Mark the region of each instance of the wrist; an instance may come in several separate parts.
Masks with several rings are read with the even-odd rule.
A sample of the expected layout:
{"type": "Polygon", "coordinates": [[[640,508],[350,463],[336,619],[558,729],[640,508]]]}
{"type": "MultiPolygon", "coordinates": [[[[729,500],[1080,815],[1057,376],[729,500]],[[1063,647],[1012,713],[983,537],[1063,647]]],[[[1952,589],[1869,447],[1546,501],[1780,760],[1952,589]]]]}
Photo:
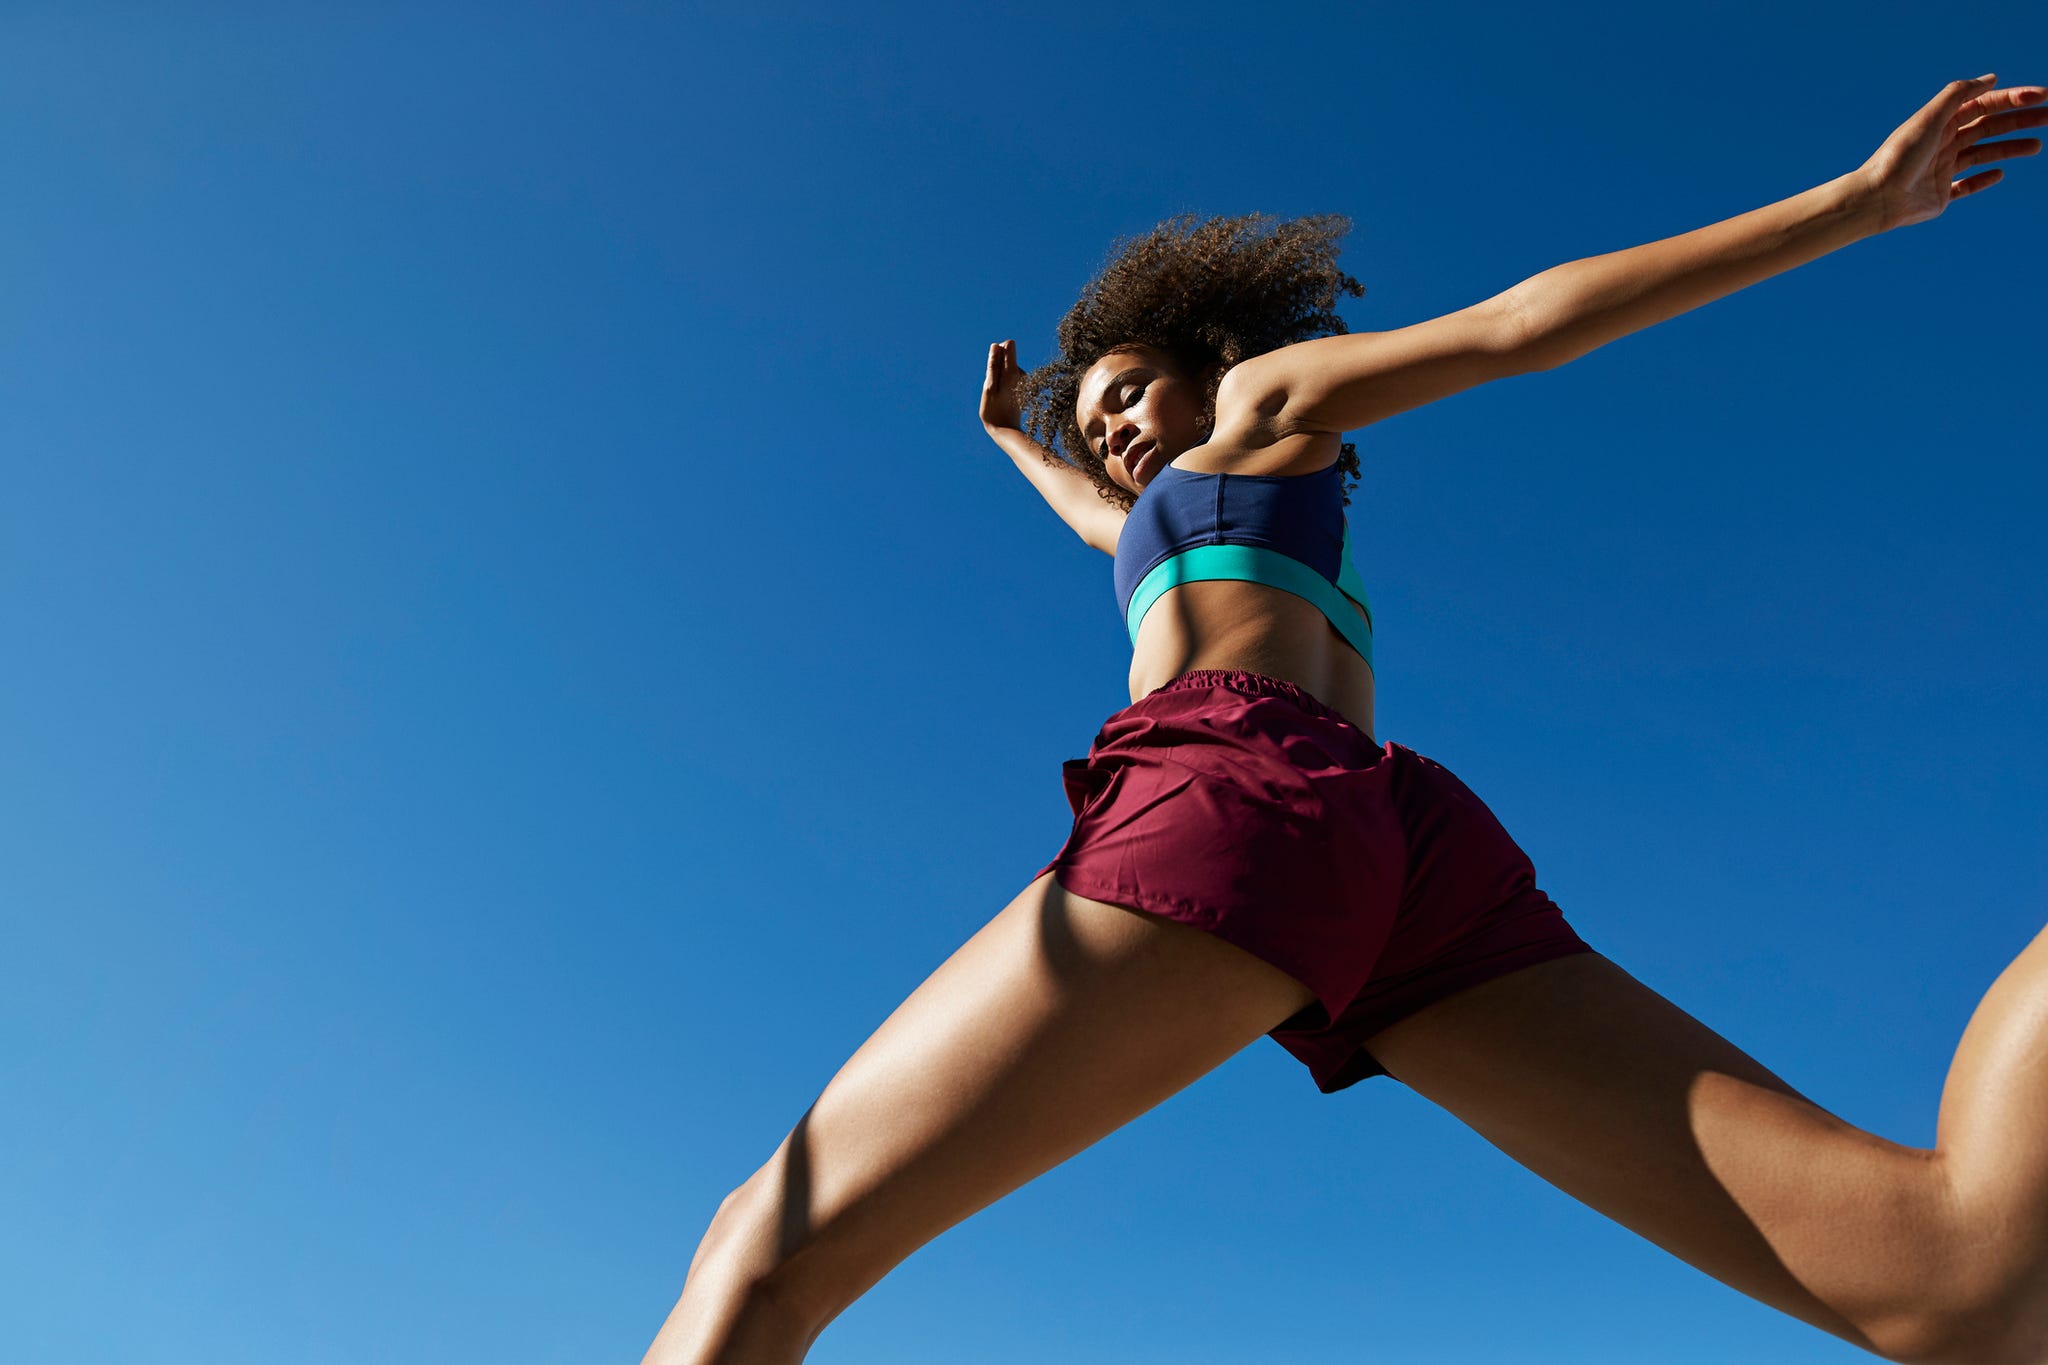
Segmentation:
{"type": "Polygon", "coordinates": [[[1877,235],[1896,225],[1896,216],[1893,212],[1884,178],[1871,163],[1867,162],[1856,170],[1840,177],[1829,185],[1837,191],[1842,211],[1860,226],[1864,235],[1877,235]]]}

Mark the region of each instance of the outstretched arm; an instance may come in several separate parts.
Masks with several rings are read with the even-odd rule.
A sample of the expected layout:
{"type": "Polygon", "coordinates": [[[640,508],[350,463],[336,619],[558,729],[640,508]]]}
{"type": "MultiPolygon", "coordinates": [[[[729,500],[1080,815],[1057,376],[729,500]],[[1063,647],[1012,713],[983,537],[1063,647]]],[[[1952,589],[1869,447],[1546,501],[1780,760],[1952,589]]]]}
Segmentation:
{"type": "Polygon", "coordinates": [[[2039,152],[2035,137],[1987,144],[1981,139],[2048,123],[2047,87],[1994,88],[1991,76],[1948,86],[1902,126],[1857,170],[1787,199],[1679,236],[1553,267],[1478,305],[1405,329],[1315,339],[1254,357],[1225,376],[1223,401],[1303,430],[1346,431],[1502,376],[1554,368],[1610,342],[1885,230],[1937,217],[1946,204],[1996,183],[2003,171],[1983,170],[1956,182],[1955,175],[1991,160],[2039,152]]]}
{"type": "Polygon", "coordinates": [[[1016,387],[1021,374],[1016,361],[1014,340],[991,344],[980,410],[984,429],[1051,506],[1084,542],[1113,556],[1127,514],[1101,497],[1093,480],[1073,466],[1046,451],[1022,430],[1016,387]]]}

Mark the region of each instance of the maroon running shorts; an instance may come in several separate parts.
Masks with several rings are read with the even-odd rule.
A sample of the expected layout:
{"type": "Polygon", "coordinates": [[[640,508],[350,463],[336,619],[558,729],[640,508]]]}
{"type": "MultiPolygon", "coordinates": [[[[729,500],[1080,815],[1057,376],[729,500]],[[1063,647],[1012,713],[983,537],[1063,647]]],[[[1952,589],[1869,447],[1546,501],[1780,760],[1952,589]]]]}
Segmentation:
{"type": "Polygon", "coordinates": [[[1062,765],[1074,825],[1063,848],[1046,867],[1070,893],[1163,916],[1206,931],[1281,969],[1313,990],[1317,999],[1268,1034],[1305,1065],[1324,1094],[1386,1072],[1363,1045],[1378,1031],[1445,996],[1539,961],[1590,950],[1536,884],[1531,861],[1481,800],[1445,767],[1396,743],[1379,744],[1333,709],[1289,682],[1241,670],[1200,670],[1184,674],[1107,719],[1085,757],[1062,765]]]}

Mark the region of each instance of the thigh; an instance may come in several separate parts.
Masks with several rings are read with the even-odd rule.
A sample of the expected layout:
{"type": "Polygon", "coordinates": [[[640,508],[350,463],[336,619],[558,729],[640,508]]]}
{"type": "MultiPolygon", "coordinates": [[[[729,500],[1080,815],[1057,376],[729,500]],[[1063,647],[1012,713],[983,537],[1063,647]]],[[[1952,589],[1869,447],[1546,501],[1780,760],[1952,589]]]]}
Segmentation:
{"type": "Polygon", "coordinates": [[[1452,1112],[1503,1151],[1563,1190],[1725,1283],[1766,1303],[1867,1348],[1896,1332],[1901,1283],[1934,1287],[1962,1263],[1945,1240],[1945,1193],[1929,1153],[1876,1138],[1822,1110],[1741,1050],[1597,953],[1583,953],[1523,969],[1437,1002],[1374,1035],[1367,1046],[1391,1075],[1452,1112]]]}
{"type": "Polygon", "coordinates": [[[1304,1007],[1313,997],[1307,986],[1240,948],[1173,920],[1066,893],[1049,873],[1042,875],[921,983],[845,1063],[772,1157],[743,1187],[753,1234],[776,1241],[766,1256],[778,1296],[811,1312],[819,1328],[923,1243],[1178,1092],[1304,1007]]]}

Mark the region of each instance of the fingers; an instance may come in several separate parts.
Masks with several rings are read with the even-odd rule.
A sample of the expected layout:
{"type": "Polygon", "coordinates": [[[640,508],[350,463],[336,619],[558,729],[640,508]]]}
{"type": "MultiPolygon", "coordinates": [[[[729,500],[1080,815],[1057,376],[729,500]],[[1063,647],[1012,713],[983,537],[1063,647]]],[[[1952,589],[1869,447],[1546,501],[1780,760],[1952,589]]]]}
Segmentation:
{"type": "Polygon", "coordinates": [[[1015,362],[1015,343],[1013,339],[990,344],[984,384],[984,395],[991,395],[1006,390],[1019,380],[1021,373],[1015,362]]]}
{"type": "MultiPolygon", "coordinates": [[[[1995,114],[1986,114],[1958,128],[1958,134],[1965,142],[1999,136],[2025,128],[2048,126],[2048,106],[1995,114]]],[[[2024,103],[2037,104],[2048,97],[2048,87],[2033,87],[2026,91],[2016,92],[2028,96],[2024,103]]]]}
{"type": "Polygon", "coordinates": [[[1951,185],[1950,202],[1974,193],[1998,182],[2003,176],[2003,170],[1995,168],[1970,176],[1951,185]]]}
{"type": "Polygon", "coordinates": [[[2033,86],[1993,91],[1967,102],[1962,113],[1972,119],[1957,130],[1955,144],[1958,149],[1954,168],[1958,170],[2005,158],[2036,155],[2042,148],[2041,138],[2019,138],[1998,142],[1982,141],[2023,129],[2048,127],[2048,107],[2038,107],[2048,100],[2048,87],[2033,86]]]}
{"type": "Polygon", "coordinates": [[[1982,143],[1964,148],[1957,157],[1955,166],[1958,170],[1996,160],[2017,156],[2029,156],[2037,154],[2042,149],[2042,140],[2037,138],[2021,138],[2000,142],[1982,143]]]}
{"type": "Polygon", "coordinates": [[[1907,145],[1916,144],[1937,131],[1951,135],[1968,116],[1964,111],[1971,101],[1990,93],[1996,75],[1987,75],[1973,80],[1952,82],[1943,88],[1899,128],[1893,136],[1907,145]]]}
{"type": "MultiPolygon", "coordinates": [[[[2023,86],[2000,89],[1987,88],[1991,78],[1980,78],[1979,82],[1958,83],[1967,94],[1957,107],[1955,117],[1965,122],[1989,113],[2020,108],[2048,98],[2048,89],[2040,86],[2023,86]]],[[[1946,94],[1951,94],[1956,88],[1952,86],[1946,94]]]]}
{"type": "Polygon", "coordinates": [[[1915,121],[1934,120],[1953,126],[1956,119],[1962,116],[1973,100],[1980,98],[1991,92],[1995,84],[1995,74],[1988,74],[1973,80],[1955,81],[1944,87],[1915,117],[1915,121]]]}
{"type": "Polygon", "coordinates": [[[1952,135],[1967,124],[1988,114],[2016,109],[2048,99],[2048,88],[2033,86],[1997,89],[1995,72],[1974,79],[1952,82],[1930,99],[1899,131],[1914,140],[1934,129],[1945,129],[1952,135]]]}

